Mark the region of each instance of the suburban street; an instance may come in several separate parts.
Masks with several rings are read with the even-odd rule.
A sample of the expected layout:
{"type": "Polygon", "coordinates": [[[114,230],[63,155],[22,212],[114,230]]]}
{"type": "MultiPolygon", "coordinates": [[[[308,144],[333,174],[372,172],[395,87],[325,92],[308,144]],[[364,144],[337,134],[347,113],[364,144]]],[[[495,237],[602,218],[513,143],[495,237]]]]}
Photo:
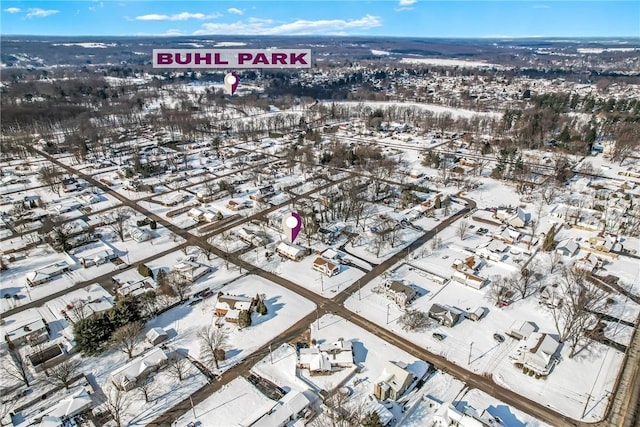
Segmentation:
{"type": "MultiPolygon", "coordinates": [[[[299,195],[286,202],[269,208],[256,214],[247,216],[224,226],[204,236],[198,236],[188,230],[182,229],[144,208],[141,203],[130,200],[91,176],[63,163],[44,152],[37,150],[38,154],[103,191],[138,213],[151,219],[186,241],[174,247],[139,262],[144,263],[187,246],[197,246],[205,248],[218,257],[226,257],[242,270],[273,282],[315,303],[317,309],[277,336],[268,344],[263,346],[239,364],[224,372],[218,380],[204,386],[192,395],[193,404],[196,405],[240,375],[247,373],[256,362],[268,355],[270,345],[275,348],[286,342],[290,342],[305,331],[313,321],[327,313],[340,316],[382,339],[466,383],[468,387],[478,389],[518,409],[528,413],[554,426],[575,426],[588,425],[630,427],[637,424],[638,404],[640,400],[638,373],[640,362],[640,335],[635,332],[628,350],[628,355],[615,391],[604,420],[597,423],[584,423],[569,418],[543,405],[498,385],[489,377],[475,374],[460,366],[409,341],[349,310],[344,306],[344,302],[361,287],[383,274],[432,239],[439,232],[472,212],[476,206],[475,201],[459,196],[467,204],[433,229],[425,232],[407,247],[375,267],[358,280],[332,298],[326,298],[289,280],[257,267],[241,259],[237,253],[228,255],[208,242],[209,238],[242,224],[264,217],[267,213],[272,212],[338,183],[352,179],[352,175],[330,182],[299,195]]],[[[42,299],[21,305],[5,312],[5,317],[27,309],[39,306],[47,301],[96,282],[113,292],[112,272],[89,281],[78,283],[71,287],[42,299]]],[[[191,399],[186,399],[148,424],[154,426],[166,426],[178,417],[191,410],[191,399]]]]}

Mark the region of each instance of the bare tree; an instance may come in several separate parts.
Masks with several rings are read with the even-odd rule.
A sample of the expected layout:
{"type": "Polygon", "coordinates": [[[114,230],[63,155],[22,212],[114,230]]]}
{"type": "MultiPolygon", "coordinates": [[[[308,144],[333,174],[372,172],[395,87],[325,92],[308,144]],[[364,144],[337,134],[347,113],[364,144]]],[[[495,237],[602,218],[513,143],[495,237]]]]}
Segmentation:
{"type": "Polygon", "coordinates": [[[147,403],[151,400],[150,398],[158,388],[158,385],[153,381],[153,377],[150,376],[140,380],[136,383],[135,389],[139,391],[142,395],[147,403]]]}
{"type": "Polygon", "coordinates": [[[202,328],[197,335],[200,341],[200,356],[207,365],[214,366],[217,370],[219,367],[218,361],[224,360],[224,352],[228,339],[228,334],[224,329],[215,327],[211,323],[207,326],[202,328]]]}
{"type": "Polygon", "coordinates": [[[124,241],[124,236],[128,219],[130,218],[132,213],[129,208],[119,208],[114,210],[109,214],[105,215],[104,218],[106,225],[110,228],[117,234],[121,241],[124,241]]]}
{"type": "Polygon", "coordinates": [[[127,355],[130,360],[133,356],[133,353],[140,340],[140,333],[142,332],[144,325],[142,322],[133,322],[123,325],[114,331],[111,337],[111,342],[113,347],[121,351],[127,355]]]}
{"type": "Polygon", "coordinates": [[[30,384],[29,373],[26,359],[22,355],[17,349],[8,349],[9,356],[7,363],[2,364],[2,371],[3,377],[12,378],[19,381],[29,388],[30,384]]]}
{"type": "Polygon", "coordinates": [[[526,268],[524,268],[517,274],[508,279],[509,286],[508,287],[519,293],[523,299],[531,295],[537,291],[539,283],[543,275],[538,270],[539,268],[536,262],[531,261],[526,268]]]}
{"type": "Polygon", "coordinates": [[[509,301],[510,297],[513,293],[511,289],[511,285],[510,281],[505,278],[501,276],[491,276],[488,289],[485,295],[489,300],[493,302],[498,306],[509,301]]]}
{"type": "Polygon", "coordinates": [[[88,317],[92,314],[92,311],[88,308],[86,303],[79,298],[75,298],[66,306],[64,310],[66,314],[71,320],[71,322],[75,323],[88,317]]]}
{"type": "Polygon", "coordinates": [[[459,223],[457,231],[458,231],[458,235],[462,241],[463,240],[464,240],[469,227],[469,222],[466,220],[461,220],[459,223]]]}
{"type": "Polygon", "coordinates": [[[558,252],[554,250],[554,251],[549,252],[548,256],[549,260],[549,274],[553,274],[562,264],[562,255],[558,252]]]}
{"type": "Polygon", "coordinates": [[[186,299],[186,296],[190,288],[190,283],[185,275],[178,271],[170,271],[166,276],[166,281],[168,285],[172,288],[177,296],[182,300],[186,299]]]}
{"type": "Polygon", "coordinates": [[[179,381],[182,381],[186,376],[189,370],[189,362],[186,358],[178,354],[176,354],[170,358],[170,363],[167,369],[170,375],[179,381]]]}
{"type": "Polygon", "coordinates": [[[112,385],[108,385],[104,390],[105,400],[104,404],[107,412],[109,413],[115,422],[117,427],[122,427],[123,422],[123,418],[125,415],[132,402],[126,392],[112,385]]]}
{"type": "Polygon", "coordinates": [[[60,196],[60,192],[62,184],[63,172],[56,166],[52,164],[47,164],[41,168],[38,172],[38,176],[41,181],[53,192],[60,196]]]}
{"type": "Polygon", "coordinates": [[[68,359],[48,369],[48,381],[55,385],[68,389],[71,384],[79,372],[79,369],[81,365],[81,361],[77,359],[68,359]]]}
{"type": "Polygon", "coordinates": [[[552,316],[561,341],[568,341],[570,348],[569,358],[573,357],[589,345],[584,333],[596,323],[593,312],[601,312],[604,308],[606,301],[607,293],[588,280],[586,271],[575,269],[564,269],[559,291],[563,298],[559,304],[549,305],[548,308],[552,316]],[[583,345],[579,350],[578,345],[583,345]]]}
{"type": "Polygon", "coordinates": [[[346,394],[337,392],[330,395],[325,402],[327,409],[322,416],[316,418],[312,425],[315,427],[349,427],[361,425],[361,421],[365,413],[363,404],[351,398],[346,394]]]}
{"type": "Polygon", "coordinates": [[[426,313],[416,310],[406,310],[404,314],[398,319],[398,323],[402,325],[402,329],[406,331],[422,331],[427,328],[433,323],[429,317],[426,313]]]}

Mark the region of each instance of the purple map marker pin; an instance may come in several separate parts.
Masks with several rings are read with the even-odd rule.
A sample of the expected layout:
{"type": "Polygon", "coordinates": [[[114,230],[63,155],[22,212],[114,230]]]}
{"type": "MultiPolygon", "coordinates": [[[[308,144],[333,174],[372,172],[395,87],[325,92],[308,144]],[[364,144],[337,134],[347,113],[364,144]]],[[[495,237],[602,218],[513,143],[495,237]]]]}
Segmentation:
{"type": "Polygon", "coordinates": [[[294,243],[295,240],[301,229],[302,224],[302,220],[298,213],[294,212],[291,212],[290,216],[285,216],[283,219],[283,227],[289,239],[290,243],[294,243]]]}
{"type": "Polygon", "coordinates": [[[224,82],[225,88],[229,94],[233,95],[236,91],[239,84],[239,79],[238,75],[234,72],[230,73],[228,73],[224,78],[224,82]]]}

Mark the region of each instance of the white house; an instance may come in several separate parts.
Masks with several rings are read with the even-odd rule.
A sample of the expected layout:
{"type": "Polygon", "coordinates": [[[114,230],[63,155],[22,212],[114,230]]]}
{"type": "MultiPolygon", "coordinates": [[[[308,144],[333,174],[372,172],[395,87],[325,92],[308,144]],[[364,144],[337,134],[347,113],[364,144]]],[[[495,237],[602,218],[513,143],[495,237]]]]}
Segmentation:
{"type": "Polygon", "coordinates": [[[150,240],[152,236],[150,234],[148,231],[137,227],[131,226],[130,226],[127,231],[127,232],[132,239],[138,243],[139,243],[150,240]]]}
{"type": "Polygon", "coordinates": [[[255,427],[283,427],[292,425],[297,420],[308,420],[312,414],[310,409],[311,403],[307,397],[302,392],[290,391],[282,397],[272,409],[250,426],[255,427]]]}
{"type": "Polygon", "coordinates": [[[355,364],[353,358],[353,348],[351,340],[341,340],[330,343],[325,343],[309,348],[303,348],[298,351],[298,367],[304,369],[308,369],[311,375],[318,375],[329,374],[335,369],[353,367],[355,364]]]}
{"type": "Polygon", "coordinates": [[[388,361],[385,365],[384,369],[380,376],[374,383],[374,394],[377,399],[382,400],[396,400],[404,394],[415,378],[413,374],[394,362],[388,361]]]}
{"type": "Polygon", "coordinates": [[[313,270],[318,271],[330,277],[340,272],[340,265],[332,262],[321,257],[317,257],[314,261],[312,266],[313,270]]]}
{"type": "Polygon", "coordinates": [[[193,261],[185,260],[173,266],[172,271],[178,272],[189,281],[193,283],[205,275],[211,270],[211,266],[204,265],[193,261]]]}
{"type": "Polygon", "coordinates": [[[579,243],[573,239],[568,238],[558,243],[556,247],[556,252],[557,252],[565,256],[573,257],[578,251],[580,247],[579,243]]]}
{"type": "Polygon", "coordinates": [[[396,303],[399,307],[403,308],[409,305],[416,299],[418,295],[416,291],[412,288],[406,285],[405,285],[403,281],[395,280],[384,282],[383,289],[386,297],[396,303]]]}
{"type": "Polygon", "coordinates": [[[27,274],[26,278],[28,285],[32,286],[36,286],[47,282],[51,280],[57,276],[69,271],[70,265],[66,261],[62,261],[39,269],[31,272],[27,274]]]}
{"type": "Polygon", "coordinates": [[[292,244],[288,244],[285,242],[281,242],[276,248],[276,253],[283,257],[296,261],[300,261],[304,257],[306,253],[306,249],[298,245],[292,244]]]}
{"type": "Polygon", "coordinates": [[[533,332],[528,338],[521,341],[521,343],[510,356],[514,365],[525,367],[537,374],[543,376],[547,376],[557,362],[557,358],[556,354],[560,346],[560,342],[550,335],[545,333],[533,332]]]}
{"type": "Polygon", "coordinates": [[[160,348],[155,348],[145,354],[134,359],[125,365],[111,373],[111,379],[113,384],[120,389],[127,391],[135,387],[137,381],[145,378],[152,372],[157,371],[168,363],[168,358],[165,352],[160,348]]]}

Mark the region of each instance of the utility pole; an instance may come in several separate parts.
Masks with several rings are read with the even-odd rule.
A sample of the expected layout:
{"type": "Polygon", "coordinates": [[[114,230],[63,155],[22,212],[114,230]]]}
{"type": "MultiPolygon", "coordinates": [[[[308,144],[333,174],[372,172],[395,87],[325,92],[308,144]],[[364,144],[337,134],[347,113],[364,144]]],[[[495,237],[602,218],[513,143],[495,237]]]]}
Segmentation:
{"type": "Polygon", "coordinates": [[[468,363],[470,366],[471,362],[472,350],[473,342],[470,342],[469,352],[468,359],[468,363]]]}
{"type": "Polygon", "coordinates": [[[323,276],[321,272],[320,274],[321,284],[321,291],[324,292],[323,280],[323,276]]]}
{"type": "Polygon", "coordinates": [[[317,327],[318,331],[320,329],[319,318],[319,312],[317,307],[316,309],[316,317],[317,327]]]}
{"type": "Polygon", "coordinates": [[[272,365],[273,363],[273,357],[272,352],[271,343],[269,343],[269,347],[270,361],[272,365]]]}
{"type": "Polygon", "coordinates": [[[197,417],[196,416],[195,408],[193,402],[192,398],[193,397],[189,396],[190,401],[192,410],[193,412],[194,421],[195,421],[197,417]]]}
{"type": "Polygon", "coordinates": [[[358,295],[360,301],[361,299],[361,283],[359,278],[358,283],[358,295]]]}
{"type": "Polygon", "coordinates": [[[390,310],[390,303],[388,303],[387,306],[387,314],[386,323],[389,324],[389,320],[390,310]]]}

